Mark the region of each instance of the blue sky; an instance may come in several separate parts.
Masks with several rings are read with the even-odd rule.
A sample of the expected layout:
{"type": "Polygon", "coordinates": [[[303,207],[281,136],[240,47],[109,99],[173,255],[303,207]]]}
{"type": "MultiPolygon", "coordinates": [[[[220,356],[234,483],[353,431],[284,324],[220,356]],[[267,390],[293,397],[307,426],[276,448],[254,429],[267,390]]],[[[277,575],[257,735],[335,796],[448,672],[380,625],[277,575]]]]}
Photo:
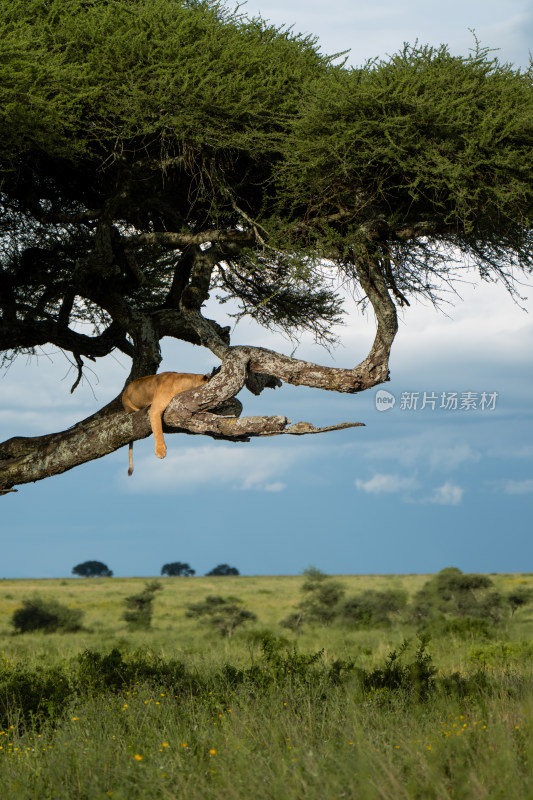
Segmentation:
{"type": "MultiPolygon", "coordinates": [[[[533,503],[533,351],[532,288],[522,287],[524,312],[499,285],[477,285],[471,272],[441,313],[418,303],[403,313],[391,360],[392,382],[379,388],[393,395],[395,406],[377,410],[377,389],[352,397],[287,386],[256,398],[243,390],[244,414],[282,414],[319,425],[345,421],[363,421],[367,427],[309,437],[278,437],[236,445],[197,437],[167,436],[168,456],[164,462],[155,458],[151,438],[135,445],[135,476],[127,477],[127,449],[2,498],[0,577],[68,577],[73,565],[89,559],[103,560],[117,575],[157,575],[166,561],[186,561],[201,575],[222,561],[238,567],[242,574],[295,574],[312,564],[332,574],[434,572],[448,565],[479,572],[533,571],[531,538],[533,503]]],[[[449,45],[452,52],[466,54],[472,45],[471,27],[484,45],[500,49],[499,58],[526,67],[533,15],[530,2],[373,2],[274,2],[248,2],[246,11],[306,33],[317,33],[325,53],[351,48],[350,62],[355,64],[399,50],[404,41],[449,45]]],[[[69,391],[75,377],[64,356],[45,347],[36,360],[19,359],[0,379],[0,436],[33,435],[64,429],[117,395],[129,369],[123,355],[101,361],[72,396],[69,391]]],[[[349,368],[366,356],[375,331],[373,316],[361,317],[347,299],[349,319],[341,332],[342,345],[330,354],[305,337],[296,351],[297,357],[349,368]]],[[[211,354],[194,347],[165,340],[163,369],[205,372],[218,362],[211,354]]],[[[233,331],[233,343],[259,344],[290,354],[294,344],[244,321],[233,331]]],[[[213,307],[210,315],[225,323],[213,307]]]]}

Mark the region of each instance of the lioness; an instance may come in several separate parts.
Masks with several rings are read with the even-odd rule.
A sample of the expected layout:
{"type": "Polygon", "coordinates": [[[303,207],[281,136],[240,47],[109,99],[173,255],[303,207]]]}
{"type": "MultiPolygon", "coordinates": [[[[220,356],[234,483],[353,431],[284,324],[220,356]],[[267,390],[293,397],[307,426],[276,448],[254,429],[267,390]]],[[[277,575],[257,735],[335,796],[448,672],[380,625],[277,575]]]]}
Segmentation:
{"type": "MultiPolygon", "coordinates": [[[[175,395],[201,385],[209,380],[210,375],[168,372],[164,372],[157,375],[146,376],[138,379],[129,384],[122,393],[122,403],[125,411],[129,413],[136,412],[151,405],[149,414],[152,431],[155,439],[155,453],[159,458],[163,458],[167,455],[162,428],[162,413],[175,395]]],[[[128,476],[133,474],[133,442],[129,443],[129,463],[128,476]]]]}

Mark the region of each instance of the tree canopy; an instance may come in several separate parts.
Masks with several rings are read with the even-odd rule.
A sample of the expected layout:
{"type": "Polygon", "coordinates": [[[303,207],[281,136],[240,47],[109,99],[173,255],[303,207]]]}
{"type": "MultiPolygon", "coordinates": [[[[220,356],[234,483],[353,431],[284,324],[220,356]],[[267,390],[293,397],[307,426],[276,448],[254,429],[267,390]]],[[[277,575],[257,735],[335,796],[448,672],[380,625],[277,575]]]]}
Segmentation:
{"type": "Polygon", "coordinates": [[[90,560],[79,564],[72,568],[72,574],[82,577],[113,577],[113,572],[102,562],[94,560],[90,560]]]}
{"type": "Polygon", "coordinates": [[[238,569],[227,564],[219,564],[208,572],[205,576],[236,576],[240,574],[238,569]]]}
{"type": "MultiPolygon", "coordinates": [[[[437,303],[441,286],[452,283],[459,268],[476,269],[481,279],[502,282],[513,293],[520,275],[532,271],[533,145],[532,70],[523,72],[500,62],[478,44],[467,57],[451,55],[446,47],[407,46],[391,57],[352,69],[338,55],[324,55],[315,40],[204,0],[4,0],[0,14],[0,342],[4,363],[49,343],[69,354],[81,380],[85,358],[94,361],[118,349],[132,359],[128,381],[156,372],[161,362],[160,341],[165,335],[208,348],[221,362],[221,370],[204,386],[175,397],[163,417],[170,429],[240,441],[259,435],[314,433],[323,430],[304,422],[289,426],[285,417],[239,417],[242,407],[234,397],[244,385],[255,394],[282,381],[335,391],[358,392],[388,380],[388,355],[397,330],[396,307],[421,294],[437,303]],[[228,328],[205,317],[202,308],[210,292],[268,328],[277,328],[294,337],[310,330],[319,343],[333,344],[332,326],[344,318],[339,286],[347,284],[376,312],[377,332],[371,351],[361,364],[345,369],[324,368],[261,348],[231,346],[228,328]]],[[[0,445],[0,491],[67,470],[151,433],[146,411],[126,417],[117,398],[69,431],[38,437],[16,437],[0,445]]]]}
{"type": "Polygon", "coordinates": [[[167,563],[162,566],[161,573],[162,576],[183,576],[187,577],[195,575],[195,570],[191,568],[187,562],[175,562],[167,563]]]}

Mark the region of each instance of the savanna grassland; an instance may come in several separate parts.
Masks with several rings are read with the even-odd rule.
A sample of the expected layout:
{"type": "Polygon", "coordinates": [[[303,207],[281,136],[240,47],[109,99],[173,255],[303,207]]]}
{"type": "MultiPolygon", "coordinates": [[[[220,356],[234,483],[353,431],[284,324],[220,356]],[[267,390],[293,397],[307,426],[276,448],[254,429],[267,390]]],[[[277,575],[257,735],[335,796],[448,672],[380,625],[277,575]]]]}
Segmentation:
{"type": "Polygon", "coordinates": [[[125,598],[143,590],[147,580],[111,578],[0,582],[0,795],[7,798],[120,798],[249,799],[402,798],[533,798],[533,603],[527,594],[533,587],[533,575],[491,575],[489,587],[470,581],[452,614],[453,597],[445,596],[438,612],[431,605],[436,595],[419,593],[431,576],[344,576],[317,582],[312,591],[302,592],[305,577],[164,578],[154,596],[151,628],[137,631],[124,622],[125,598]],[[84,613],[81,630],[69,633],[13,632],[12,615],[28,597],[49,598],[84,613]],[[226,636],[207,617],[187,617],[187,607],[217,594],[256,615],[226,636]],[[369,591],[372,602],[388,593],[388,605],[381,617],[357,616],[362,605],[345,601],[369,591]],[[336,610],[329,617],[309,600],[319,584],[323,603],[336,610]],[[302,610],[298,624],[279,624],[302,610]],[[341,583],[343,598],[333,595],[341,583]],[[517,592],[521,602],[508,603],[517,592]]]}

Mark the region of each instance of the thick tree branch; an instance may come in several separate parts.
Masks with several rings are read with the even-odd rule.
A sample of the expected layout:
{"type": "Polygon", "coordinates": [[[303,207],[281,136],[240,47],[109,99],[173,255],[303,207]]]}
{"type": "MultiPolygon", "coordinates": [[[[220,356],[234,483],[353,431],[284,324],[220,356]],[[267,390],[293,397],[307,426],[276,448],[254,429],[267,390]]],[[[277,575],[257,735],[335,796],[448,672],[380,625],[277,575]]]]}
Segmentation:
{"type": "Polygon", "coordinates": [[[379,254],[371,256],[364,254],[356,258],[356,272],[363,289],[371,303],[375,313],[378,325],[376,335],[369,355],[359,366],[360,370],[372,372],[375,378],[380,378],[371,385],[383,382],[388,380],[388,361],[392,344],[396,335],[398,328],[396,308],[389,294],[379,263],[379,254]]]}
{"type": "Polygon", "coordinates": [[[173,249],[182,249],[194,245],[200,245],[210,243],[234,243],[250,247],[255,244],[255,236],[245,231],[226,229],[208,229],[202,232],[194,233],[164,232],[149,232],[126,237],[125,242],[129,247],[150,244],[154,244],[173,249]]]}
{"type": "Polygon", "coordinates": [[[128,355],[133,357],[133,346],[128,342],[120,325],[114,322],[98,336],[89,336],[72,330],[64,325],[61,320],[55,321],[51,319],[38,321],[10,321],[0,322],[0,350],[7,350],[19,348],[31,348],[48,344],[52,344],[64,350],[83,355],[89,358],[104,357],[116,348],[128,355]]]}
{"type": "MultiPolygon", "coordinates": [[[[196,330],[181,312],[170,309],[163,309],[152,312],[152,317],[156,322],[160,337],[167,336],[172,337],[196,345],[202,345],[200,337],[196,330]]],[[[225,345],[229,345],[230,340],[229,336],[230,330],[229,326],[220,326],[215,320],[205,319],[208,324],[215,332],[225,345]]]]}
{"type": "MultiPolygon", "coordinates": [[[[268,349],[245,346],[230,348],[218,335],[200,313],[200,303],[203,296],[201,291],[191,296],[196,302],[189,307],[182,302],[182,313],[197,332],[202,343],[223,361],[223,369],[215,380],[221,381],[231,371],[239,376],[240,385],[238,389],[232,386],[232,394],[236,393],[245,384],[247,372],[258,373],[267,377],[262,379],[265,386],[276,386],[276,379],[296,385],[302,385],[334,391],[354,393],[365,390],[390,379],[388,365],[391,347],[398,329],[396,309],[390,296],[380,268],[378,256],[364,252],[357,259],[355,268],[361,284],[375,311],[377,322],[377,331],[370,353],[363,361],[352,369],[341,369],[321,366],[282,355],[268,349]]],[[[194,407],[194,398],[188,394],[187,408],[192,413],[200,408],[194,407]]],[[[262,391],[260,385],[251,383],[250,388],[252,392],[262,391]]],[[[210,251],[200,251],[200,259],[210,251]]],[[[180,414],[185,412],[185,406],[180,406],[180,414]]],[[[175,398],[173,403],[179,402],[179,398],[175,398]]]]}
{"type": "Polygon", "coordinates": [[[198,246],[193,246],[190,250],[193,262],[190,275],[189,283],[182,293],[180,304],[180,310],[184,318],[197,333],[202,345],[207,347],[222,360],[227,353],[229,345],[226,338],[220,335],[219,330],[202,315],[200,310],[203,303],[207,300],[211,277],[214,266],[222,259],[222,252],[219,248],[214,246],[204,251],[198,246]]]}
{"type": "MultiPolygon", "coordinates": [[[[102,457],[133,441],[150,436],[151,430],[147,409],[133,414],[127,414],[121,411],[100,417],[96,415],[66,431],[39,437],[17,437],[0,444],[0,494],[8,494],[15,486],[60,474],[88,461],[102,457]]],[[[172,422],[171,432],[204,435],[229,441],[248,441],[250,437],[278,435],[284,433],[300,435],[350,427],[356,423],[345,423],[324,428],[316,428],[309,423],[297,423],[289,427],[289,421],[285,416],[255,417],[220,416],[216,413],[203,411],[192,414],[187,410],[187,402],[198,405],[214,404],[212,400],[203,401],[189,399],[185,404],[185,414],[180,418],[170,406],[164,416],[165,423],[172,422]]],[[[227,412],[240,413],[238,401],[228,403],[220,402],[214,410],[223,413],[227,412]]],[[[204,389],[213,397],[213,387],[207,384],[204,389]]],[[[182,393],[181,398],[189,394],[199,394],[195,391],[182,393]]]]}

